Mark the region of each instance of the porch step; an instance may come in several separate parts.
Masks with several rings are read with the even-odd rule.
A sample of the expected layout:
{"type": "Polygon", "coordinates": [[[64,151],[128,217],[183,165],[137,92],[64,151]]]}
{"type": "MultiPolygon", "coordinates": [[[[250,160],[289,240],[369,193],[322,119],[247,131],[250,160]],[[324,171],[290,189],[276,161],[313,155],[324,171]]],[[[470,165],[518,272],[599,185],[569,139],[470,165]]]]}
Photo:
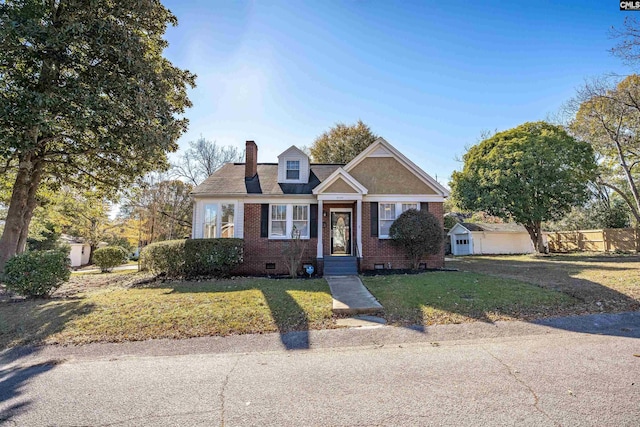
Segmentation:
{"type": "Polygon", "coordinates": [[[324,257],[324,276],[335,275],[341,276],[346,275],[357,275],[357,261],[356,257],[342,256],[324,257]]]}

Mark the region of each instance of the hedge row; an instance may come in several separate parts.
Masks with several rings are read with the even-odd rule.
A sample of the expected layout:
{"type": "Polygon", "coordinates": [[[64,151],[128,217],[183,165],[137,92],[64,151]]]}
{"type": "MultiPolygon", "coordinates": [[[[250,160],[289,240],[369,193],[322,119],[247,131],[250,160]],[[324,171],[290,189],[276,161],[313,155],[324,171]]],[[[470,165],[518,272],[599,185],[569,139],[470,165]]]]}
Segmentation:
{"type": "Polygon", "coordinates": [[[143,269],[148,270],[156,274],[163,274],[171,278],[182,277],[213,276],[218,277],[227,276],[231,270],[243,262],[243,239],[223,239],[195,239],[166,241],[151,244],[144,248],[140,256],[141,265],[143,269]]]}

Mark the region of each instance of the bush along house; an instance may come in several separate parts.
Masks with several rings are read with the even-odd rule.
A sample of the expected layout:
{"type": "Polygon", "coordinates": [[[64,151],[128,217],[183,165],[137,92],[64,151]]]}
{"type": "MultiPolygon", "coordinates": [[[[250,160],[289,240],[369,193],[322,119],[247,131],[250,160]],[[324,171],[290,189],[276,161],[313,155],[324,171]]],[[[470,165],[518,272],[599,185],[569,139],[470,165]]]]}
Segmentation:
{"type": "MultiPolygon", "coordinates": [[[[246,141],[246,163],[226,164],[209,177],[192,192],[194,203],[192,238],[223,238],[235,237],[244,239],[244,263],[235,271],[239,274],[284,274],[288,272],[283,253],[294,237],[303,252],[302,263],[313,265],[318,274],[354,274],[363,270],[408,268],[412,265],[401,248],[393,247],[389,238],[389,228],[396,218],[407,209],[428,210],[443,224],[443,203],[449,191],[423,171],[385,140],[380,137],[348,164],[313,164],[304,152],[293,146],[278,156],[278,163],[257,163],[258,148],[254,141],[246,141]]],[[[444,251],[437,255],[427,256],[420,265],[424,268],[442,268],[444,263],[444,251]]]]}

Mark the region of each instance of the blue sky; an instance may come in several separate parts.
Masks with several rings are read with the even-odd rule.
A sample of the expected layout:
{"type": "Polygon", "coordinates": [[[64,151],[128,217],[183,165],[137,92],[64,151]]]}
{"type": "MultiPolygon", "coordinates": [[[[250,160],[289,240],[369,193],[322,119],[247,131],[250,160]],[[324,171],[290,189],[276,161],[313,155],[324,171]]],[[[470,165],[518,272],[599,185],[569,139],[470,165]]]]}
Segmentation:
{"type": "Polygon", "coordinates": [[[360,119],[442,183],[447,184],[453,170],[462,168],[457,160],[484,130],[505,130],[527,121],[543,120],[559,108],[587,78],[611,72],[630,73],[608,50],[616,43],[609,36],[610,26],[620,26],[625,16],[635,12],[620,12],[618,1],[430,1],[258,1],[166,0],[162,1],[178,18],[179,26],[169,29],[166,36],[171,46],[164,53],[176,65],[198,74],[197,87],[189,93],[194,106],[188,112],[189,130],[180,140],[181,148],[201,136],[224,145],[243,147],[246,140],[255,140],[259,147],[259,162],[271,162],[290,145],[310,145],[316,137],[337,122],[352,123],[360,119]]]}

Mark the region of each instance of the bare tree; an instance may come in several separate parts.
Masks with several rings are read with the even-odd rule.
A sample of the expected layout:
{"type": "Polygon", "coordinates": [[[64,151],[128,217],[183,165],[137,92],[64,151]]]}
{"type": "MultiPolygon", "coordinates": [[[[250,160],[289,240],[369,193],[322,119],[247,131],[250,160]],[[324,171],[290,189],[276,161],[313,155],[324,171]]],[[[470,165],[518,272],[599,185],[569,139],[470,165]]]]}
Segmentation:
{"type": "Polygon", "coordinates": [[[636,17],[626,17],[621,28],[612,27],[610,31],[610,36],[615,39],[619,40],[618,44],[613,47],[610,51],[612,54],[620,58],[625,64],[635,69],[640,59],[640,23],[636,17]]]}
{"type": "Polygon", "coordinates": [[[210,141],[202,137],[196,141],[189,142],[189,147],[184,153],[178,162],[172,165],[173,173],[177,177],[185,179],[194,185],[198,185],[214,172],[226,163],[238,162],[242,162],[244,157],[244,152],[233,146],[220,146],[214,141],[210,141]]]}
{"type": "Polygon", "coordinates": [[[638,186],[638,167],[640,163],[640,75],[631,75],[621,80],[610,77],[604,77],[590,81],[579,91],[577,96],[567,104],[567,108],[575,115],[569,122],[569,128],[575,136],[590,143],[599,157],[600,170],[598,183],[611,189],[620,195],[629,207],[637,222],[640,223],[640,192],[638,186]]]}

